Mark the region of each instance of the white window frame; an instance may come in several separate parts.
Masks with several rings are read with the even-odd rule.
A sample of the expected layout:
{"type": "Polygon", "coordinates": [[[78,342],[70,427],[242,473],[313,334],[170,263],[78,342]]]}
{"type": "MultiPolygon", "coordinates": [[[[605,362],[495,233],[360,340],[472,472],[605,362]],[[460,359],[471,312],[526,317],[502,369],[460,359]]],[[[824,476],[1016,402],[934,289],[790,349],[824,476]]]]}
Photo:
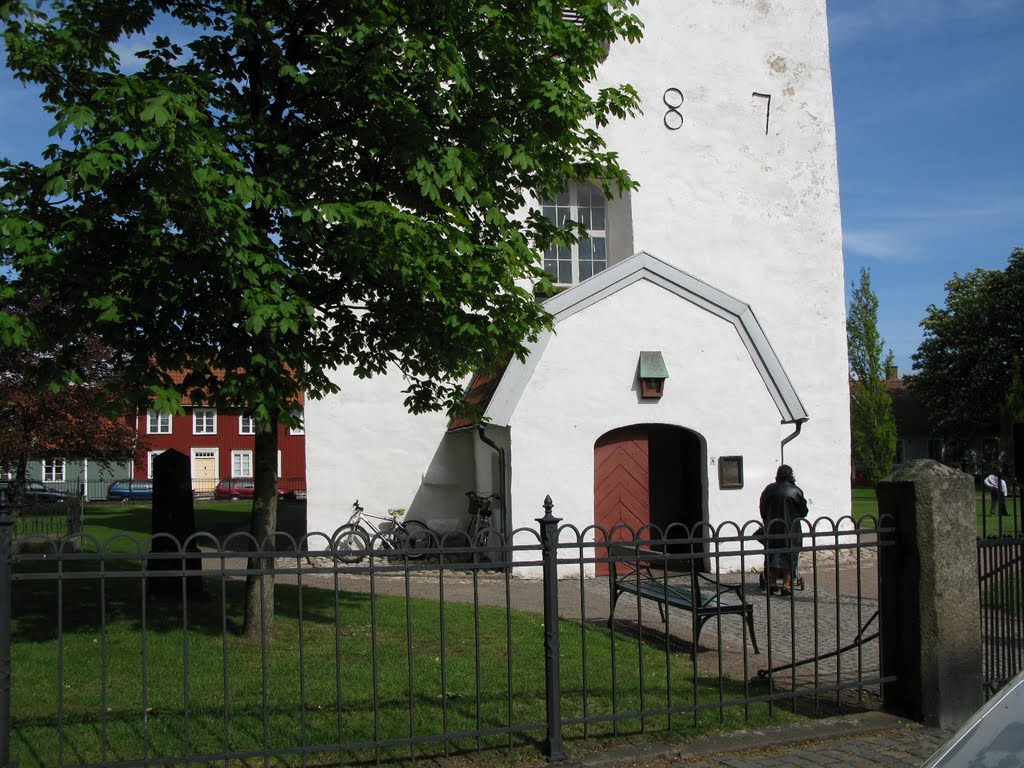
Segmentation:
{"type": "Polygon", "coordinates": [[[217,435],[217,413],[215,408],[195,408],[193,411],[193,435],[217,435]]]}
{"type": "Polygon", "coordinates": [[[147,412],[147,434],[172,434],[172,415],[163,413],[150,409],[147,412]]]}
{"type": "Polygon", "coordinates": [[[289,428],[289,435],[294,436],[301,436],[305,434],[304,427],[304,414],[301,412],[296,412],[291,415],[300,421],[300,426],[289,428]]]}
{"type": "Polygon", "coordinates": [[[592,183],[571,183],[565,191],[552,200],[541,201],[541,213],[558,226],[563,227],[567,221],[582,221],[587,225],[588,237],[573,245],[548,247],[543,254],[543,264],[557,285],[574,285],[608,268],[609,264],[608,245],[609,241],[608,202],[600,188],[592,183]],[[564,274],[559,274],[559,263],[568,263],[570,271],[570,280],[566,282],[564,274]],[[601,226],[594,224],[593,213],[599,208],[594,202],[600,202],[601,226]],[[591,258],[584,258],[583,263],[590,263],[590,270],[581,267],[581,253],[589,250],[591,258]],[[589,197],[589,205],[580,206],[584,189],[589,197]],[[603,259],[596,258],[596,249],[603,248],[603,259]],[[595,265],[602,262],[604,266],[594,269],[595,265]]]}
{"type": "Polygon", "coordinates": [[[239,435],[255,435],[255,421],[254,417],[243,415],[239,415],[239,435]]]}
{"type": "Polygon", "coordinates": [[[253,450],[231,450],[231,478],[250,478],[254,477],[253,470],[253,450]],[[247,468],[248,471],[242,471],[247,468]]]}
{"type": "Polygon", "coordinates": [[[41,470],[42,482],[47,483],[64,483],[66,480],[66,463],[65,459],[43,459],[41,465],[41,470]]]}
{"type": "Polygon", "coordinates": [[[153,479],[153,461],[155,457],[163,453],[165,449],[163,450],[149,451],[147,455],[147,479],[153,479]]]}

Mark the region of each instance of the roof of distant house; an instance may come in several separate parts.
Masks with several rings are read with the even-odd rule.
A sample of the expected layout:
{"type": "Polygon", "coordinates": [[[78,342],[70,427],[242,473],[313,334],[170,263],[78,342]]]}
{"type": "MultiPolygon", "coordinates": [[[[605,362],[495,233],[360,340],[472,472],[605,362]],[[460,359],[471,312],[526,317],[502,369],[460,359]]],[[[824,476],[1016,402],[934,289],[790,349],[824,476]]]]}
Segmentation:
{"type": "MultiPolygon", "coordinates": [[[[508,361],[499,368],[493,371],[474,374],[465,395],[464,401],[470,414],[484,414],[508,366],[508,361]]],[[[451,420],[448,426],[448,431],[453,431],[471,426],[479,422],[479,418],[470,415],[461,416],[451,420]]]]}
{"type": "MultiPolygon", "coordinates": [[[[190,392],[182,392],[182,399],[181,404],[186,407],[201,406],[206,405],[202,400],[190,398],[190,392]]],[[[179,387],[183,384],[188,371],[171,371],[170,375],[172,382],[179,387]]],[[[221,369],[211,369],[211,373],[219,380],[224,378],[225,371],[221,369]]],[[[298,406],[302,407],[304,404],[304,392],[300,391],[298,398],[298,406]]]]}

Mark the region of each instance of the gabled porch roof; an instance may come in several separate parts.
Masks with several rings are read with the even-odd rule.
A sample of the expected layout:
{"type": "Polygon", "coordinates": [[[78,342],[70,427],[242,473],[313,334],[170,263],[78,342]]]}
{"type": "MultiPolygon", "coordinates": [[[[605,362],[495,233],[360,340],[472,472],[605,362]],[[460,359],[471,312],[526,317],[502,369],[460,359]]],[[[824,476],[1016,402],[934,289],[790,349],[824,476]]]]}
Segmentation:
{"type": "MultiPolygon", "coordinates": [[[[558,323],[641,280],[649,281],[732,324],[747,350],[754,365],[779,410],[782,423],[804,422],[809,418],[790,380],[767,338],[750,306],[689,274],[645,252],[641,252],[548,300],[544,305],[553,316],[556,330],[558,323]]],[[[512,360],[497,382],[489,381],[484,419],[494,425],[507,426],[551,336],[550,332],[544,334],[533,344],[525,361],[512,360]]]]}

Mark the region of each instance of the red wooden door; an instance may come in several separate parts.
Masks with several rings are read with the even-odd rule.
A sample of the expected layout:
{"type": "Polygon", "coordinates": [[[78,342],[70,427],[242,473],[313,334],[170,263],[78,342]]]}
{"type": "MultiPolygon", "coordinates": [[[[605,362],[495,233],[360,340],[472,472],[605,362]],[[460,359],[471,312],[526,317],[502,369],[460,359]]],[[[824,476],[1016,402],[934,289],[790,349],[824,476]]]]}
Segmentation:
{"type": "MultiPolygon", "coordinates": [[[[604,435],[595,443],[594,500],[594,514],[595,524],[602,527],[615,541],[632,539],[631,533],[650,523],[650,440],[647,425],[638,425],[618,429],[604,435]],[[611,531],[617,525],[627,525],[630,530],[611,531]]],[[[599,562],[596,566],[597,575],[608,575],[608,564],[599,562]]],[[[605,548],[597,548],[596,557],[606,557],[605,548]]],[[[596,534],[598,542],[604,536],[599,530],[596,534]]]]}

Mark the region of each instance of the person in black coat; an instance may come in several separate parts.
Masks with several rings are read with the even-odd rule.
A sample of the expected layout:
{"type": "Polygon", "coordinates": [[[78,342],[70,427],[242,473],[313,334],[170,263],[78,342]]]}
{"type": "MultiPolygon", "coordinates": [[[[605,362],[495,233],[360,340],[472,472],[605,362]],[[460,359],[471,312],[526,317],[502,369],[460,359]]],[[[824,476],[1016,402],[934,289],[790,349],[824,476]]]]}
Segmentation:
{"type": "Polygon", "coordinates": [[[767,535],[765,545],[769,585],[771,593],[777,590],[777,580],[782,579],[781,595],[791,595],[794,573],[797,569],[799,549],[802,545],[802,530],[799,520],[808,515],[808,506],[802,490],[796,485],[793,470],[790,466],[783,464],[777,470],[775,482],[766,486],[761,495],[759,505],[763,526],[767,535]]]}

